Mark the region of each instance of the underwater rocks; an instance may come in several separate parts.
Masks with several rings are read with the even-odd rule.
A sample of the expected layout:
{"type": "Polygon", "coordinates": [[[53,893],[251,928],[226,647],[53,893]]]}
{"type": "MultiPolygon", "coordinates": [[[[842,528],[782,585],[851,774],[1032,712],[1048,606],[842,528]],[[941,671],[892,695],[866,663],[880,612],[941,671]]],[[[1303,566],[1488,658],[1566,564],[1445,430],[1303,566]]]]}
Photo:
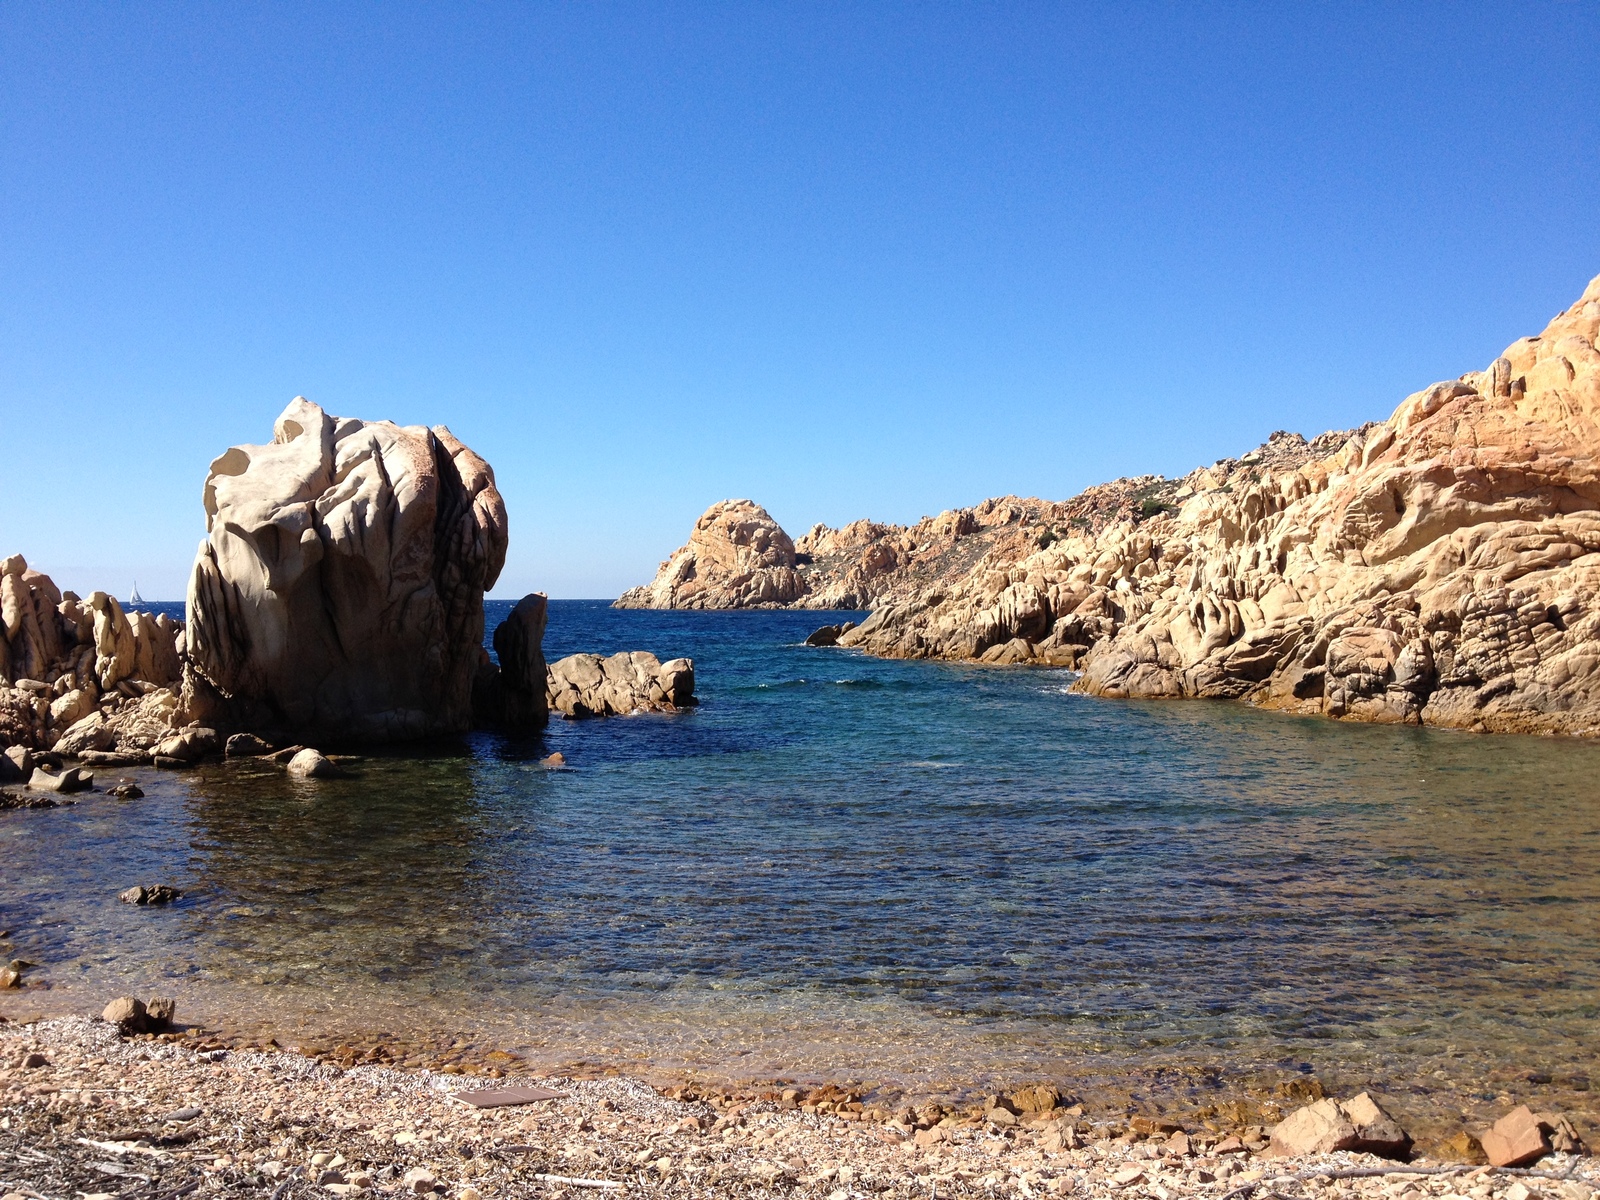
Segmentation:
{"type": "Polygon", "coordinates": [[[679,657],[663,664],[649,652],[635,651],[604,657],[593,654],[572,654],[549,667],[548,707],[570,718],[627,714],[639,711],[675,711],[695,704],[693,660],[679,657]]]}
{"type": "Polygon", "coordinates": [[[464,732],[472,725],[471,693],[483,631],[483,594],[499,575],[507,547],[507,516],[490,466],[441,427],[405,426],[333,416],[299,397],[278,417],[271,444],[233,447],[211,463],[203,494],[209,532],[196,557],[188,595],[188,652],[197,706],[222,727],[279,738],[382,742],[464,732]]]}

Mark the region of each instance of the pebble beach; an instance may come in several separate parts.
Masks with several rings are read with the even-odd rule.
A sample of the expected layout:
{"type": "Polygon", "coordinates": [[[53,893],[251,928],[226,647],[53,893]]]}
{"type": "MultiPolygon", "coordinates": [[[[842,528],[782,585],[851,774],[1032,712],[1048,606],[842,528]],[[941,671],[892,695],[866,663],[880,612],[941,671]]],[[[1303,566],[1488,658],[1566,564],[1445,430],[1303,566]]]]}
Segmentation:
{"type": "Polygon", "coordinates": [[[524,1076],[509,1061],[490,1076],[331,1063],[290,1052],[229,1050],[198,1029],[129,1037],[105,1020],[77,1017],[0,1024],[0,1184],[7,1200],[176,1200],[181,1196],[445,1196],[459,1200],[600,1195],[890,1197],[992,1195],[1101,1197],[1336,1197],[1592,1200],[1600,1183],[1600,1161],[1586,1155],[1552,1152],[1528,1170],[1419,1158],[1403,1163],[1355,1153],[1273,1157],[1261,1127],[1229,1133],[1146,1119],[1113,1119],[1046,1096],[989,1097],[967,1110],[867,1105],[838,1087],[733,1090],[684,1086],[662,1090],[623,1075],[588,1078],[524,1076]],[[460,1093],[546,1088],[554,1097],[484,1109],[455,1098],[460,1093]]]}

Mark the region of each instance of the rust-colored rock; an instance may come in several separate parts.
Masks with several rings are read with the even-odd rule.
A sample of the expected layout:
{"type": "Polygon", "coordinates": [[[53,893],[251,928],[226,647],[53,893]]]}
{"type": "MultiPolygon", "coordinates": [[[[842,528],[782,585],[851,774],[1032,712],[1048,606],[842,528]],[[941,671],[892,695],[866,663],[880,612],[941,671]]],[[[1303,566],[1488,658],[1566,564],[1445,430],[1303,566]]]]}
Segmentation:
{"type": "Polygon", "coordinates": [[[1527,1105],[1513,1109],[1478,1137],[1489,1163],[1497,1167],[1513,1167],[1526,1165],[1548,1154],[1551,1149],[1545,1128],[1527,1105]]]}
{"type": "Polygon", "coordinates": [[[1364,1092],[1343,1103],[1328,1097],[1298,1109],[1271,1131],[1268,1154],[1279,1157],[1326,1154],[1337,1151],[1367,1152],[1390,1158],[1405,1158],[1412,1144],[1408,1135],[1368,1092],[1364,1092]]]}

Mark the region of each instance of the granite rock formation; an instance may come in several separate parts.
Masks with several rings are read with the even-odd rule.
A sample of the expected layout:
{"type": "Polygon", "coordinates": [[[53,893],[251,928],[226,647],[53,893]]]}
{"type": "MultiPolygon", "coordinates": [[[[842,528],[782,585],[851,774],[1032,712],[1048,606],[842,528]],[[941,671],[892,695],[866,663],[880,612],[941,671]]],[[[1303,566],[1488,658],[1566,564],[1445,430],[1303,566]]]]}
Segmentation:
{"type": "Polygon", "coordinates": [[[594,654],[573,654],[550,665],[548,679],[548,707],[572,719],[594,716],[623,715],[643,711],[673,711],[695,705],[693,660],[678,657],[663,664],[649,652],[632,651],[604,657],[594,654]]]}
{"type": "Polygon", "coordinates": [[[546,595],[536,592],[522,598],[492,635],[497,664],[483,652],[474,689],[473,702],[478,725],[499,727],[514,732],[528,732],[544,727],[548,718],[547,694],[549,673],[541,646],[547,622],[548,604],[546,595]]]}
{"type": "Polygon", "coordinates": [[[471,696],[483,631],[482,599],[503,565],[507,542],[507,518],[490,466],[444,429],[335,417],[299,397],[279,416],[271,444],[233,447],[212,463],[203,491],[208,533],[196,557],[188,597],[188,649],[194,706],[221,726],[284,739],[377,742],[463,732],[472,724],[471,696]]]}
{"type": "Polygon", "coordinates": [[[1538,336],[1521,338],[1486,367],[1408,396],[1388,420],[1310,440],[1282,432],[1256,451],[1173,480],[1150,476],[1100,485],[1065,503],[1006,498],[901,529],[863,525],[815,532],[795,544],[805,607],[844,599],[871,604],[874,613],[838,642],[884,656],[1077,666],[1082,691],[1109,697],[1217,697],[1332,717],[1504,731],[1600,733],[1600,287],[1598,278],[1538,336]],[[866,588],[814,570],[845,543],[887,564],[866,588]]]}
{"type": "Polygon", "coordinates": [[[629,590],[615,604],[621,608],[696,609],[782,606],[800,599],[807,589],[798,571],[795,544],[764,509],[748,500],[727,500],[711,506],[697,521],[688,543],[662,564],[655,580],[647,586],[629,590]]]}
{"type": "Polygon", "coordinates": [[[157,730],[144,728],[143,712],[167,704],[176,712],[183,642],[183,626],[169,618],[141,612],[125,613],[117,600],[97,591],[84,601],[72,592],[61,592],[46,574],[30,569],[20,554],[0,562],[0,745],[46,750],[72,744],[71,731],[92,726],[95,732],[84,748],[102,749],[122,739],[146,752],[169,728],[170,720],[157,730]]]}

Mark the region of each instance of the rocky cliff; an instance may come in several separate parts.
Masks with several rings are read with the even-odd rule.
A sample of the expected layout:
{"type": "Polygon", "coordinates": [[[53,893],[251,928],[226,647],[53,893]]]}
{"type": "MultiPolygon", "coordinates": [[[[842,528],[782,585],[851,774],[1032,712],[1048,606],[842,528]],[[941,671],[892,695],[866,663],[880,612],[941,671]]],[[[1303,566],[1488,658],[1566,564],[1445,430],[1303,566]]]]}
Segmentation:
{"type": "Polygon", "coordinates": [[[900,529],[865,525],[815,531],[795,544],[795,570],[806,587],[790,604],[865,603],[875,612],[839,642],[885,656],[1077,665],[1084,692],[1119,697],[1225,697],[1327,716],[1515,731],[1600,733],[1600,352],[1600,278],[1538,336],[1519,339],[1486,368],[1415,392],[1386,421],[1313,440],[1280,433],[1253,453],[1171,480],[1149,477],[1105,484],[1062,504],[1007,498],[900,529]]]}
{"type": "Polygon", "coordinates": [[[271,444],[233,447],[212,463],[203,491],[208,533],[195,560],[188,596],[188,647],[196,711],[220,727],[249,729],[273,737],[384,741],[463,732],[472,725],[472,687],[482,655],[483,595],[499,575],[508,545],[506,512],[489,465],[440,426],[431,429],[335,417],[299,397],[279,416],[271,444]]]}

